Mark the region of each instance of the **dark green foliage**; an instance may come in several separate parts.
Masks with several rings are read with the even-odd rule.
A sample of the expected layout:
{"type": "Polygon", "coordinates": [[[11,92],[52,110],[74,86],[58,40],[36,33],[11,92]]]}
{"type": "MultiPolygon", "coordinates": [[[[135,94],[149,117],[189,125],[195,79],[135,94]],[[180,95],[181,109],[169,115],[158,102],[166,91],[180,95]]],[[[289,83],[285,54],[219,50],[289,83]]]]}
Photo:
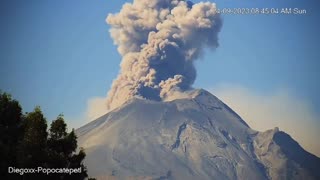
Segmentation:
{"type": "Polygon", "coordinates": [[[22,115],[22,110],[18,101],[12,99],[10,95],[0,92],[0,169],[0,179],[42,179],[53,180],[57,179],[72,180],[81,180],[88,177],[86,168],[83,163],[83,161],[86,155],[83,149],[81,148],[77,151],[77,138],[74,130],[68,133],[66,124],[64,120],[63,115],[59,115],[56,120],[52,121],[48,132],[47,129],[47,121],[38,105],[32,112],[22,115]],[[26,174],[22,176],[15,174],[8,174],[8,167],[25,168],[35,168],[39,167],[48,168],[77,168],[81,167],[81,173],[75,173],[71,175],[67,174],[52,174],[48,175],[44,174],[26,174]]]}
{"type": "Polygon", "coordinates": [[[19,155],[20,165],[22,167],[33,167],[44,166],[46,162],[47,156],[46,152],[47,144],[47,122],[42,112],[41,111],[40,107],[36,107],[33,112],[27,114],[25,118],[25,131],[23,139],[21,145],[19,149],[20,151],[19,155]]]}
{"type": "Polygon", "coordinates": [[[5,178],[6,180],[7,174],[7,167],[17,164],[17,146],[18,142],[22,139],[23,134],[22,119],[22,110],[20,105],[18,101],[12,99],[9,94],[0,92],[0,177],[5,178]]]}
{"type": "Polygon", "coordinates": [[[61,114],[57,117],[58,118],[51,123],[50,132],[50,138],[53,139],[60,139],[64,138],[67,134],[67,126],[65,122],[64,123],[63,115],[61,114]]]}
{"type": "Polygon", "coordinates": [[[64,168],[77,168],[81,167],[83,172],[79,173],[70,175],[62,174],[52,174],[50,178],[53,179],[83,179],[88,176],[86,169],[82,162],[84,160],[85,156],[83,149],[80,149],[79,153],[75,153],[77,148],[77,138],[73,129],[70,133],[67,133],[67,126],[64,120],[62,115],[59,115],[58,118],[51,123],[50,132],[49,131],[50,136],[48,140],[48,153],[50,157],[48,165],[51,168],[63,167],[64,168]]]}

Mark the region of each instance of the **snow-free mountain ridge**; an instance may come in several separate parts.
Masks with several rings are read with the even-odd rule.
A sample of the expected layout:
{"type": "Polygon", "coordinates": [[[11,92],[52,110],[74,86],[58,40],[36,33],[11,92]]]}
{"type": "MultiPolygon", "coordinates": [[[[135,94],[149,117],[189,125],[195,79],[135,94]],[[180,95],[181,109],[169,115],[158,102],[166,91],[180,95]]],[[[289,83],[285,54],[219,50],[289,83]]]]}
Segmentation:
{"type": "Polygon", "coordinates": [[[100,179],[192,179],[301,179],[320,179],[320,159],[304,150],[301,146],[288,135],[277,128],[263,132],[253,130],[231,109],[216,97],[203,89],[191,91],[188,97],[167,102],[152,101],[139,98],[134,98],[128,101],[120,107],[76,130],[79,146],[85,148],[87,155],[85,163],[88,168],[90,176],[100,179]]]}

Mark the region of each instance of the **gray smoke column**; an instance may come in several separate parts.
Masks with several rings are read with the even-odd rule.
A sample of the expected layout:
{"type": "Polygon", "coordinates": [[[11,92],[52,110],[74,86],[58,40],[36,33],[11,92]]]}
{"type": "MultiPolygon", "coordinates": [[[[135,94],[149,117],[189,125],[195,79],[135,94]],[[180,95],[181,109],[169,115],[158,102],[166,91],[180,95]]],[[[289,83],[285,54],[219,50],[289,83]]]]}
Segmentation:
{"type": "Polygon", "coordinates": [[[115,44],[118,46],[118,51],[122,56],[121,69],[119,75],[114,81],[107,97],[107,109],[111,110],[117,107],[134,96],[138,96],[143,98],[160,101],[165,100],[178,93],[181,93],[190,89],[196,78],[196,71],[194,66],[194,62],[201,54],[204,48],[207,47],[214,49],[218,46],[218,34],[222,25],[221,17],[216,13],[216,4],[208,2],[193,4],[192,2],[179,0],[134,0],[134,2],[124,4],[120,12],[116,14],[109,14],[106,20],[111,27],[110,32],[115,44]]]}

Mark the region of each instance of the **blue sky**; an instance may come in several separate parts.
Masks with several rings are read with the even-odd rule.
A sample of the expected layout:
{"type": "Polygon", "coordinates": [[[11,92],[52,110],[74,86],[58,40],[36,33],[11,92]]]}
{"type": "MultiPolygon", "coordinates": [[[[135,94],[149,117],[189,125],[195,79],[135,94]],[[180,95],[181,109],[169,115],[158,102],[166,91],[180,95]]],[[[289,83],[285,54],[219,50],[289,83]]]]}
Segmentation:
{"type": "MultiPolygon", "coordinates": [[[[50,121],[62,112],[71,124],[77,124],[77,120],[83,118],[89,99],[96,96],[105,96],[118,72],[121,58],[118,53],[108,32],[109,26],[104,22],[108,13],[118,12],[125,1],[121,0],[114,1],[102,0],[89,1],[85,0],[32,0],[28,1],[10,0],[1,0],[0,5],[0,37],[0,89],[10,93],[20,101],[25,111],[30,111],[39,104],[50,121]]],[[[209,51],[196,63],[198,76],[194,86],[208,89],[223,84],[235,84],[248,88],[261,95],[273,93],[279,89],[285,89],[296,97],[308,102],[316,113],[320,114],[320,84],[319,80],[320,74],[319,31],[320,33],[319,22],[320,14],[317,8],[319,3],[315,0],[217,0],[218,7],[276,7],[295,7],[307,9],[307,15],[223,15],[224,25],[220,34],[220,47],[214,52],[209,51]]]]}

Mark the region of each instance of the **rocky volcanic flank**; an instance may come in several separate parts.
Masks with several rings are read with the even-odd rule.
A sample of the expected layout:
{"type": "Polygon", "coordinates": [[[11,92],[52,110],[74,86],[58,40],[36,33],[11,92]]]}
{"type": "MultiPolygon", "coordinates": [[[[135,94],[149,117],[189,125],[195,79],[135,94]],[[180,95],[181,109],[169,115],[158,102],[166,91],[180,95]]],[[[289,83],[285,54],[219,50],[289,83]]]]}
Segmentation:
{"type": "Polygon", "coordinates": [[[253,130],[231,109],[216,97],[204,90],[193,90],[187,98],[164,102],[147,100],[140,98],[133,98],[118,108],[76,130],[79,145],[85,148],[87,155],[85,163],[88,168],[90,176],[100,179],[181,179],[292,179],[320,179],[320,159],[306,151],[286,133],[281,131],[277,128],[263,132],[253,130]]]}

